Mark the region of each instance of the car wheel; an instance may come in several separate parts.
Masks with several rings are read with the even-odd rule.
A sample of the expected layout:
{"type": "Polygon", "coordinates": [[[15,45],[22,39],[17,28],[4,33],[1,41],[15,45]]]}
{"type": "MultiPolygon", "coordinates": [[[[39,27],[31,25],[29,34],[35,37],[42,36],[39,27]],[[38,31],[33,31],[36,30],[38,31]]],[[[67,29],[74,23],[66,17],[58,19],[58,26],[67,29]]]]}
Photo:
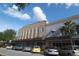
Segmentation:
{"type": "Polygon", "coordinates": [[[26,52],[24,50],[21,51],[26,52]]]}
{"type": "Polygon", "coordinates": [[[47,54],[48,53],[44,52],[44,55],[47,56],[47,54]]]}
{"type": "Polygon", "coordinates": [[[68,53],[68,56],[72,56],[72,54],[70,53],[68,53]]]}
{"type": "Polygon", "coordinates": [[[75,56],[75,53],[72,53],[72,56],[75,56]]]}
{"type": "Polygon", "coordinates": [[[33,53],[33,51],[29,51],[32,53],[33,53]]]}

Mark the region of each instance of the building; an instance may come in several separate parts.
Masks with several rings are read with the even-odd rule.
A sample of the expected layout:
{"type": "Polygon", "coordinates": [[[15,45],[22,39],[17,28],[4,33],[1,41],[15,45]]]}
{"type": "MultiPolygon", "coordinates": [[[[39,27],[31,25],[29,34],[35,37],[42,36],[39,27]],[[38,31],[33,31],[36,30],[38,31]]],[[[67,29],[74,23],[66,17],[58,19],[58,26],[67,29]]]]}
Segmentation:
{"type": "MultiPolygon", "coordinates": [[[[20,29],[19,30],[17,34],[16,41],[15,39],[15,44],[14,45],[20,44],[23,45],[30,45],[31,46],[38,45],[42,47],[49,46],[61,46],[59,47],[63,46],[70,45],[73,44],[70,42],[76,43],[74,42],[79,42],[78,38],[79,39],[78,35],[77,37],[67,37],[63,36],[65,37],[62,36],[60,31],[56,28],[57,29],[53,28],[56,27],[58,23],[58,26],[61,22],[61,26],[64,24],[62,23],[68,20],[61,21],[61,19],[59,22],[55,22],[54,24],[49,23],[51,24],[47,23],[45,22],[47,21],[42,21],[32,24],[31,24],[27,26],[25,26],[20,29]],[[52,35],[51,33],[52,31],[52,35]],[[55,25],[56,23],[56,26],[55,25]]],[[[79,19],[79,16],[73,16],[75,17],[70,17],[71,20],[76,20],[76,18],[79,19]]],[[[77,34],[79,34],[79,26],[77,25],[76,29],[77,27],[77,34]]],[[[59,28],[59,26],[57,27],[59,28]]],[[[78,44],[79,45],[78,43],[75,44],[78,44]]],[[[69,17],[68,18],[69,20],[69,17]]]]}
{"type": "Polygon", "coordinates": [[[47,31],[46,30],[46,23],[47,25],[46,21],[44,21],[40,22],[42,21],[36,23],[32,24],[31,24],[27,26],[25,26],[18,31],[17,36],[15,41],[18,42],[15,44],[19,44],[30,45],[40,45],[40,46],[44,43],[40,42],[42,41],[44,36],[45,36],[47,31]]]}
{"type": "Polygon", "coordinates": [[[42,21],[44,22],[40,22],[33,24],[31,24],[27,26],[25,26],[19,30],[17,38],[17,40],[25,40],[30,39],[28,40],[39,38],[41,38],[45,35],[46,31],[46,21],[42,21]]]}
{"type": "Polygon", "coordinates": [[[79,36],[79,25],[76,25],[77,36],[78,34],[79,36]]]}

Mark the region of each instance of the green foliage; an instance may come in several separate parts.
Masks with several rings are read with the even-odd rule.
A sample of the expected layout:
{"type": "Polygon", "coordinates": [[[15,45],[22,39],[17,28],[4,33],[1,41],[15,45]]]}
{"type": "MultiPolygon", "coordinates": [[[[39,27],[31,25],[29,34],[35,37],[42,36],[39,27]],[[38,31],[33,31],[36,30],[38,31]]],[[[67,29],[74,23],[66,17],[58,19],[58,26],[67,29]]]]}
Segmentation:
{"type": "Polygon", "coordinates": [[[30,4],[28,3],[15,3],[16,6],[18,6],[18,10],[22,10],[23,9],[30,4]]]}
{"type": "Polygon", "coordinates": [[[76,24],[74,22],[70,21],[67,21],[63,24],[65,25],[61,27],[60,30],[62,33],[62,35],[66,35],[64,36],[69,35],[74,35],[76,30],[76,24]]]}
{"type": "Polygon", "coordinates": [[[4,41],[13,40],[15,38],[16,32],[15,31],[11,29],[8,29],[3,32],[0,32],[0,40],[4,41]]]}
{"type": "Polygon", "coordinates": [[[3,41],[1,40],[5,41],[4,40],[3,34],[4,33],[0,32],[0,41],[3,41]]]}

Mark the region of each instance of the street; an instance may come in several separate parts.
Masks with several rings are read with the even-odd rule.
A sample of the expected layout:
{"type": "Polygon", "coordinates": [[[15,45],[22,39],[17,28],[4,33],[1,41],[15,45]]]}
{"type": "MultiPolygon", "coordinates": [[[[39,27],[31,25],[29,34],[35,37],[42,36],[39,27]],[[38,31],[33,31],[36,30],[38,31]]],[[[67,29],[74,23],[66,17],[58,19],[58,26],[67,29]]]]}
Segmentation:
{"type": "Polygon", "coordinates": [[[32,53],[28,52],[17,51],[15,50],[9,50],[5,48],[0,48],[0,55],[7,56],[42,56],[44,55],[32,53]]]}

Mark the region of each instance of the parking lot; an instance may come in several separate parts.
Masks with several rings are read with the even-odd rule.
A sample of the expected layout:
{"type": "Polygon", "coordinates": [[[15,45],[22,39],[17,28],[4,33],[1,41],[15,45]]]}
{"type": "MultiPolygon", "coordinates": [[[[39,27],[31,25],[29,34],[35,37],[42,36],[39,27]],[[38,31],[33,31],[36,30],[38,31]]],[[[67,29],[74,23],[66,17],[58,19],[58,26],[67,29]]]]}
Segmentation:
{"type": "Polygon", "coordinates": [[[5,48],[0,48],[0,55],[7,56],[44,56],[42,54],[38,54],[29,52],[25,52],[13,50],[9,50],[5,48]]]}

